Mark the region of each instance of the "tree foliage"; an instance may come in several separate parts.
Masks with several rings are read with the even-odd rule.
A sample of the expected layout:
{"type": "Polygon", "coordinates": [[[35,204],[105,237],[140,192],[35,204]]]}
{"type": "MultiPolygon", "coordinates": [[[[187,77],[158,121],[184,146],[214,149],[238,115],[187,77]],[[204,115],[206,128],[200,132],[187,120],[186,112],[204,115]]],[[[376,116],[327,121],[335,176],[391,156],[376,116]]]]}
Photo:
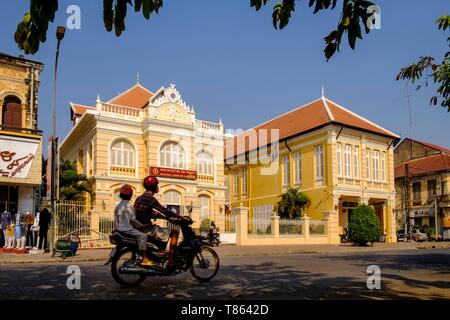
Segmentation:
{"type": "Polygon", "coordinates": [[[301,217],[303,208],[309,205],[310,202],[308,197],[299,190],[299,188],[289,188],[279,197],[281,198],[275,207],[275,210],[281,218],[291,219],[301,217]]]}
{"type": "Polygon", "coordinates": [[[351,214],[350,219],[348,226],[349,232],[349,240],[353,243],[359,246],[365,246],[369,242],[378,241],[380,237],[381,233],[381,229],[379,220],[376,214],[374,209],[368,205],[362,204],[357,207],[353,210],[351,214]]]}
{"type": "Polygon", "coordinates": [[[92,196],[92,192],[91,188],[88,183],[86,176],[77,173],[75,161],[64,160],[60,164],[60,177],[59,182],[60,194],[59,196],[61,200],[71,200],[78,201],[85,200],[85,194],[87,193],[92,196]]]}
{"type": "MultiPolygon", "coordinates": [[[[327,61],[339,50],[343,34],[347,34],[348,42],[351,48],[355,49],[356,38],[362,39],[362,24],[366,33],[370,32],[370,26],[374,18],[372,7],[374,3],[364,0],[343,0],[342,12],[337,27],[324,38],[326,47],[324,51],[327,61]]],[[[35,54],[39,49],[39,44],[45,42],[49,22],[53,22],[58,8],[58,0],[30,0],[30,11],[26,13],[24,18],[18,25],[15,37],[18,47],[27,54],[35,54]]],[[[153,13],[157,14],[163,6],[163,0],[103,0],[103,19],[105,27],[108,32],[114,31],[116,36],[120,36],[126,28],[125,21],[128,11],[128,6],[132,7],[135,12],[141,12],[146,20],[150,19],[153,13]]],[[[282,0],[273,5],[272,22],[275,29],[282,29],[287,26],[295,10],[297,0],[282,0]]],[[[337,4],[337,0],[309,0],[309,7],[314,7],[313,11],[314,15],[323,10],[334,9],[337,4]]],[[[258,11],[272,0],[250,0],[250,7],[254,7],[258,11]]]]}
{"type": "MultiPolygon", "coordinates": [[[[443,60],[439,63],[435,63],[436,59],[430,56],[424,56],[420,57],[418,62],[412,64],[401,69],[396,78],[396,80],[407,80],[407,84],[410,81],[414,83],[424,78],[424,83],[427,87],[430,79],[433,79],[434,83],[438,84],[437,92],[442,98],[440,105],[445,108],[450,112],[450,51],[447,51],[444,56],[443,60]]],[[[448,27],[450,31],[450,16],[442,16],[436,21],[439,30],[446,31],[448,27]]],[[[436,95],[430,98],[430,105],[438,105],[438,98],[436,95]]],[[[424,85],[422,84],[417,85],[416,89],[418,90],[424,85]]],[[[446,42],[450,42],[450,37],[448,37],[446,42]]]]}

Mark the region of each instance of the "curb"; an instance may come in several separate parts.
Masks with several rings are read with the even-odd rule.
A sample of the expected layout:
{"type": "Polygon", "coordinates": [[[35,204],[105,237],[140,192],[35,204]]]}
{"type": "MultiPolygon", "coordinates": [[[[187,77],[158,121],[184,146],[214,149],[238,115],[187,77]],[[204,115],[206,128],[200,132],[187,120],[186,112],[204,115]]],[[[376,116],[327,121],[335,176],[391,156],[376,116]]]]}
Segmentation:
{"type": "MultiPolygon", "coordinates": [[[[423,246],[414,246],[416,247],[396,248],[362,248],[360,249],[356,248],[350,249],[332,250],[288,251],[282,251],[270,253],[266,252],[256,253],[225,253],[221,256],[240,257],[270,256],[284,255],[313,254],[326,254],[355,253],[360,254],[376,252],[381,252],[415,250],[450,249],[450,246],[433,246],[429,247],[423,246]]],[[[60,258],[40,260],[36,261],[37,260],[5,261],[0,261],[0,266],[11,264],[47,263],[63,263],[86,262],[92,262],[101,261],[106,262],[108,258],[108,254],[103,257],[93,258],[74,258],[68,257],[65,261],[60,258]]]]}

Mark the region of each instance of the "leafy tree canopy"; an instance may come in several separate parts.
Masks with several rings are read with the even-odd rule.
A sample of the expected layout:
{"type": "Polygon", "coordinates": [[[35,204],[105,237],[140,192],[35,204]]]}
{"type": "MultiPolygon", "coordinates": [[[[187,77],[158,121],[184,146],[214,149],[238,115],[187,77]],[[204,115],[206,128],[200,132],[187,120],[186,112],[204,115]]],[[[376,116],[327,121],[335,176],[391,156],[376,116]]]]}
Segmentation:
{"type": "MultiPolygon", "coordinates": [[[[354,50],[357,37],[362,40],[362,29],[369,33],[370,27],[374,22],[374,3],[364,0],[343,0],[340,17],[336,29],[331,31],[325,38],[325,56],[328,61],[340,47],[343,35],[347,36],[349,46],[354,50]]],[[[18,25],[14,37],[18,47],[27,54],[35,54],[39,49],[39,44],[45,42],[49,23],[54,21],[55,15],[58,10],[58,0],[30,0],[30,9],[18,25]]],[[[158,14],[163,5],[163,0],[103,0],[103,19],[106,30],[110,32],[114,30],[116,36],[120,36],[126,28],[125,21],[129,7],[136,12],[141,12],[146,20],[150,19],[154,14],[158,14]]],[[[273,7],[272,22],[275,29],[282,29],[286,27],[295,11],[297,0],[283,0],[275,3],[273,7]]],[[[313,8],[314,15],[323,10],[331,10],[335,8],[338,0],[309,0],[309,7],[313,8]]],[[[257,11],[268,4],[272,0],[249,0],[251,6],[257,11]]]]}
{"type": "Polygon", "coordinates": [[[309,205],[310,202],[308,197],[299,190],[299,188],[289,188],[280,196],[281,198],[275,207],[275,212],[277,212],[280,217],[283,218],[289,219],[301,217],[303,208],[309,205]]]}

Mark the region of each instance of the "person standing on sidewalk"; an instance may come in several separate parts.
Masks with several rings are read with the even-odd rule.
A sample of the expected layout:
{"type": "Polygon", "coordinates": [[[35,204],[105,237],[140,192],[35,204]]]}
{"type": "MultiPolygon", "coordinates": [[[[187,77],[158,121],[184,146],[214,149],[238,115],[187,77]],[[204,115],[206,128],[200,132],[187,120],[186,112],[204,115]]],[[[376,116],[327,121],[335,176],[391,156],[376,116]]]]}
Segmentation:
{"type": "Polygon", "coordinates": [[[47,240],[48,242],[47,236],[51,220],[51,215],[48,209],[44,208],[40,214],[39,223],[39,240],[38,249],[41,249],[45,251],[47,248],[47,240]]]}

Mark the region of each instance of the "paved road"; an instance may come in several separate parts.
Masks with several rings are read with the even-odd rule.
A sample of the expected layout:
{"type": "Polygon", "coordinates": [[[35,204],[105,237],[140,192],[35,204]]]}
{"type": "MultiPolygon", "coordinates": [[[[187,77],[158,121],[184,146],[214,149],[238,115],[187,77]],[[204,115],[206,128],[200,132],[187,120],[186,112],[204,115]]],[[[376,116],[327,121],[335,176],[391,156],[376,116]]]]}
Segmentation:
{"type": "Polygon", "coordinates": [[[131,289],[120,288],[112,279],[108,266],[104,266],[99,262],[80,262],[81,276],[81,290],[69,290],[66,285],[67,275],[66,270],[69,263],[47,264],[11,264],[0,266],[0,299],[175,299],[396,299],[400,298],[415,299],[450,299],[450,249],[425,249],[424,250],[363,253],[348,253],[301,254],[268,256],[254,256],[240,257],[226,256],[221,258],[221,268],[217,276],[210,283],[198,283],[188,272],[173,277],[149,278],[140,287],[131,289]],[[366,286],[367,275],[366,270],[369,265],[378,265],[381,269],[381,290],[369,290],[366,286]]]}

